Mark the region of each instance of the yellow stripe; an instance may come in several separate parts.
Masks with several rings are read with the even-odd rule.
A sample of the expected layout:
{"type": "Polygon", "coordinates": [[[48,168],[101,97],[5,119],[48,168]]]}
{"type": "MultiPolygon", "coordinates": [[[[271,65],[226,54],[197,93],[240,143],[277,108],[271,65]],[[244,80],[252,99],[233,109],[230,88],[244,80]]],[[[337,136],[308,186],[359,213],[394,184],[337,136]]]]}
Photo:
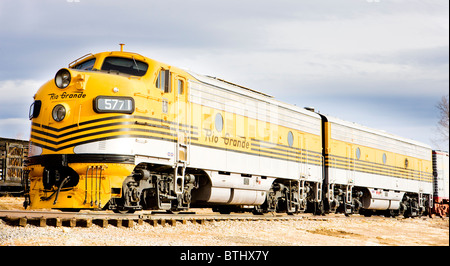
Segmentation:
{"type": "Polygon", "coordinates": [[[332,155],[328,155],[325,160],[327,168],[329,167],[346,170],[386,176],[390,176],[400,178],[416,180],[424,181],[429,182],[433,182],[433,178],[432,173],[428,172],[420,171],[412,169],[407,169],[389,165],[384,165],[372,162],[356,160],[339,156],[332,155]]]}

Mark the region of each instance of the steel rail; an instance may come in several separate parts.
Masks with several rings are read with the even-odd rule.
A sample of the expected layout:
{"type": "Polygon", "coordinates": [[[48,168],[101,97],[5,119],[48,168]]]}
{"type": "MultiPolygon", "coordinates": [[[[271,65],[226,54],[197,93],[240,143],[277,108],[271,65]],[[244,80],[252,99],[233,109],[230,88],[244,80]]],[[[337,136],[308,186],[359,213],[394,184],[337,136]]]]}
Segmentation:
{"type": "Polygon", "coordinates": [[[239,214],[197,214],[194,212],[182,212],[174,214],[147,211],[143,211],[132,214],[118,214],[107,211],[68,212],[56,211],[37,211],[15,210],[0,210],[0,219],[13,226],[25,226],[29,224],[43,227],[49,225],[58,227],[63,226],[76,227],[74,226],[89,227],[94,223],[105,228],[109,223],[118,227],[132,227],[136,224],[142,224],[146,222],[154,226],[159,225],[170,225],[174,226],[178,223],[185,224],[188,222],[199,224],[205,224],[205,222],[218,221],[272,221],[295,220],[308,220],[325,221],[331,218],[346,217],[343,215],[319,216],[315,216],[311,214],[299,214],[295,215],[277,214],[270,213],[263,215],[239,214]]]}

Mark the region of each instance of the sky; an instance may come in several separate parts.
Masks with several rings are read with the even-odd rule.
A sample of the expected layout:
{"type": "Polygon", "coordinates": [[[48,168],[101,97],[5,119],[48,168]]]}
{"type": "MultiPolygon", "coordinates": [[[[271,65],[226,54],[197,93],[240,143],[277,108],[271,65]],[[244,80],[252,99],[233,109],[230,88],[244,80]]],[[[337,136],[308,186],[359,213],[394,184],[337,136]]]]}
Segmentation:
{"type": "Polygon", "coordinates": [[[87,0],[0,0],[0,137],[28,139],[30,132],[28,112],[34,94],[43,83],[53,78],[56,72],[70,62],[88,53],[119,50],[119,43],[125,43],[125,50],[138,53],[157,60],[198,73],[217,77],[269,94],[282,101],[302,107],[313,107],[322,114],[329,115],[425,143],[436,149],[448,150],[448,139],[442,140],[436,132],[439,115],[436,105],[449,89],[449,1],[445,0],[270,0],[87,0]]]}

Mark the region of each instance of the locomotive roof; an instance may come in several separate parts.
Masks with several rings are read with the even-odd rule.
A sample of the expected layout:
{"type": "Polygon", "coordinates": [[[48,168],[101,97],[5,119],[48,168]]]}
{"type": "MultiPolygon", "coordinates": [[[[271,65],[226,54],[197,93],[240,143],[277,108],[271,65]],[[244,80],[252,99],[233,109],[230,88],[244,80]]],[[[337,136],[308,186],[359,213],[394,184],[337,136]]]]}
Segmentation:
{"type": "Polygon", "coordinates": [[[327,118],[329,122],[339,124],[347,127],[352,128],[363,131],[369,133],[392,139],[417,146],[419,146],[427,149],[431,149],[432,148],[428,145],[424,143],[414,140],[406,138],[391,133],[385,132],[387,131],[372,128],[353,122],[346,121],[338,118],[326,115],[326,119],[327,118]]]}
{"type": "Polygon", "coordinates": [[[279,107],[283,108],[317,118],[321,119],[320,118],[319,114],[305,109],[292,104],[286,103],[278,100],[272,96],[259,91],[255,90],[226,81],[222,79],[205,75],[198,74],[187,70],[183,70],[185,71],[198,81],[218,88],[236,93],[242,95],[249,97],[272,104],[276,105],[279,107]]]}
{"type": "MultiPolygon", "coordinates": [[[[246,92],[257,94],[266,97],[270,98],[274,98],[274,97],[268,94],[255,90],[246,87],[227,81],[223,79],[206,75],[204,75],[198,74],[190,71],[184,70],[187,72],[195,78],[200,81],[214,86],[228,89],[232,88],[241,90],[239,93],[242,93],[242,89],[243,90],[248,91],[246,92]]],[[[233,91],[238,92],[236,91],[232,89],[230,89],[233,91]]]]}

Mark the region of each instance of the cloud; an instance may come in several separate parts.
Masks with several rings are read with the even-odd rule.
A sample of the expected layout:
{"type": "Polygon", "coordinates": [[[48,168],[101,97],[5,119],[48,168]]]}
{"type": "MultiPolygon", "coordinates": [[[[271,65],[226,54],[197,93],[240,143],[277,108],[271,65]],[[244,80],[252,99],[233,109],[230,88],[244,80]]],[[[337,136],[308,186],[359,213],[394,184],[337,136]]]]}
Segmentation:
{"type": "Polygon", "coordinates": [[[138,0],[120,1],[98,0],[94,1],[86,0],[70,3],[65,0],[17,0],[13,1],[1,0],[0,5],[0,25],[9,25],[0,27],[0,56],[2,60],[0,67],[0,94],[7,100],[1,100],[0,119],[27,119],[31,97],[44,81],[52,78],[58,69],[84,54],[119,49],[118,43],[126,43],[125,49],[202,74],[217,76],[238,84],[268,93],[281,100],[301,106],[315,105],[319,109],[348,120],[382,128],[394,121],[403,128],[424,126],[412,138],[422,138],[422,134],[436,122],[432,115],[432,106],[447,92],[449,85],[448,43],[449,37],[449,2],[444,0],[422,1],[386,0],[377,1],[357,0],[327,0],[293,1],[239,0],[220,1],[198,0],[184,1],[178,0],[156,1],[138,0]]]}
{"type": "Polygon", "coordinates": [[[0,137],[24,139],[28,139],[30,134],[30,122],[28,118],[29,107],[33,101],[33,97],[39,88],[43,83],[42,81],[32,80],[5,80],[0,82],[0,137]]]}
{"type": "Polygon", "coordinates": [[[31,124],[29,120],[28,119],[10,118],[8,119],[0,119],[0,137],[7,138],[17,139],[28,140],[30,136],[30,132],[31,124]]]}
{"type": "Polygon", "coordinates": [[[27,119],[29,107],[33,101],[33,97],[36,92],[43,82],[34,80],[8,80],[4,81],[0,81],[0,119],[16,118],[20,118],[27,119]]]}

